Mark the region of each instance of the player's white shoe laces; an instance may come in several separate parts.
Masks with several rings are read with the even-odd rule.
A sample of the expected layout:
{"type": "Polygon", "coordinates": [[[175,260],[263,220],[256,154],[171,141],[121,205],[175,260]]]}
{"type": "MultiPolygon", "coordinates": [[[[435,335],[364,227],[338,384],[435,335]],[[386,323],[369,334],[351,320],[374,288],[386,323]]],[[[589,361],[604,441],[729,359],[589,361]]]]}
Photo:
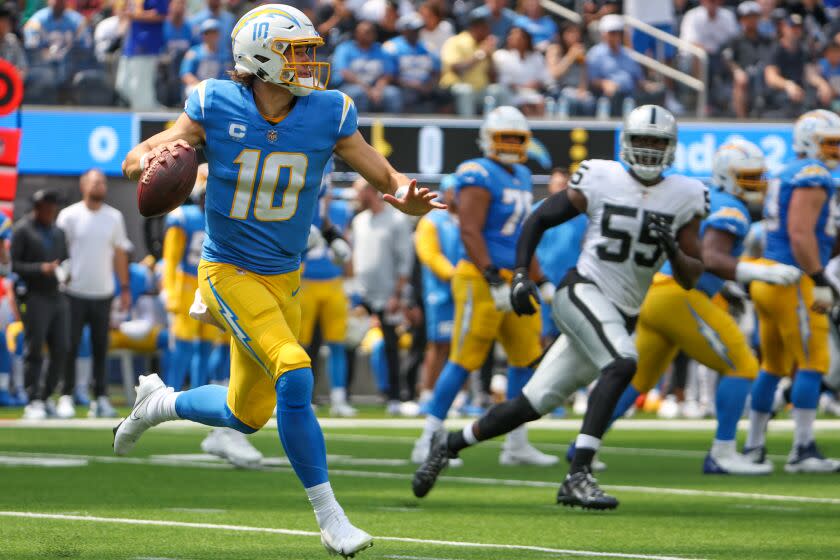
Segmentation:
{"type": "Polygon", "coordinates": [[[238,468],[255,469],[260,467],[263,457],[262,453],[252,445],[244,434],[230,428],[214,428],[201,443],[201,449],[206,453],[225,459],[238,468]]]}
{"type": "Polygon", "coordinates": [[[139,376],[139,383],[136,389],[137,394],[135,403],[130,413],[114,430],[114,451],[116,455],[125,455],[130,452],[143,433],[148,429],[167,419],[161,413],[160,401],[174,390],[164,384],[157,374],[151,374],[146,376],[139,376]]]}
{"type": "Polygon", "coordinates": [[[353,526],[340,506],[336,505],[326,517],[321,525],[321,541],[323,545],[331,555],[339,555],[345,558],[352,558],[359,552],[373,546],[373,537],[364,531],[353,526]]]}

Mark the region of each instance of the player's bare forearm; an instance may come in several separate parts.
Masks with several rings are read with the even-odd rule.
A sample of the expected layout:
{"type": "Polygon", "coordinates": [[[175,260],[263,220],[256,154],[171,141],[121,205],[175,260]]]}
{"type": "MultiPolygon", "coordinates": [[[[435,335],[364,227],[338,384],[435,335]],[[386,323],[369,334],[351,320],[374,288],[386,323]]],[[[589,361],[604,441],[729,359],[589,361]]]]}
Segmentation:
{"type": "Polygon", "coordinates": [[[688,290],[693,289],[705,269],[703,264],[699,232],[701,219],[697,217],[681,228],[677,234],[677,250],[669,258],[672,267],[673,277],[682,288],[688,290]]]}
{"type": "Polygon", "coordinates": [[[153,136],[137,145],[127,154],[122,166],[123,174],[130,179],[137,180],[142,172],[141,161],[144,155],[158,148],[177,142],[184,142],[192,147],[204,142],[204,130],[202,126],[188,117],[185,113],[182,113],[172,127],[153,136]]]}
{"type": "Polygon", "coordinates": [[[398,172],[391,166],[390,162],[365,141],[360,132],[357,132],[339,140],[335,147],[335,153],[351,166],[355,170],[372,186],[382,193],[394,195],[399,186],[408,184],[410,180],[407,176],[398,172]]]}
{"type": "Polygon", "coordinates": [[[736,269],[740,260],[732,255],[732,250],[735,239],[733,235],[715,228],[709,227],[704,234],[702,242],[702,260],[706,271],[710,272],[723,279],[728,280],[736,280],[736,269]]]}
{"type": "Polygon", "coordinates": [[[820,271],[823,267],[820,259],[817,236],[813,230],[807,231],[796,230],[790,234],[791,250],[794,257],[801,270],[810,275],[820,271]]]}
{"type": "Polygon", "coordinates": [[[816,187],[812,188],[797,188],[791,197],[789,209],[788,232],[792,253],[800,269],[809,275],[822,271],[823,265],[820,259],[819,247],[816,232],[818,218],[827,199],[827,193],[821,188],[816,187]]]}

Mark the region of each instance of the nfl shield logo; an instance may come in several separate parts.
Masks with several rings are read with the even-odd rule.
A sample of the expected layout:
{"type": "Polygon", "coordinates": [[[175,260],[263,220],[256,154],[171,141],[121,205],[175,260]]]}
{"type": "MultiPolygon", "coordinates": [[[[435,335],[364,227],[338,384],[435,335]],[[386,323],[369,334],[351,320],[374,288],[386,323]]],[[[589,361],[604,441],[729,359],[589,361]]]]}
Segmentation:
{"type": "Polygon", "coordinates": [[[278,135],[277,131],[272,129],[267,132],[266,136],[268,141],[272,143],[273,143],[277,141],[278,135]]]}

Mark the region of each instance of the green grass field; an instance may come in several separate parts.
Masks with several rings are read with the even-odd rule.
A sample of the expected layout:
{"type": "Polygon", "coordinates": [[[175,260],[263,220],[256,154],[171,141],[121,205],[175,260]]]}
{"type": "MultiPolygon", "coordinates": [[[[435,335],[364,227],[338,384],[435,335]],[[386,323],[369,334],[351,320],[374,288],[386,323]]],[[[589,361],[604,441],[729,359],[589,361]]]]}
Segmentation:
{"type": "MultiPolygon", "coordinates": [[[[384,421],[381,428],[326,428],[333,487],[353,522],[380,538],[358,558],[421,560],[602,558],[813,559],[840,558],[840,475],[787,475],[780,471],[791,435],[773,432],[768,443],[778,470],[773,476],[752,479],[704,476],[699,472],[711,432],[686,430],[615,430],[601,455],[610,467],[599,479],[623,501],[617,512],[587,512],[555,506],[554,497],[566,465],[549,469],[498,466],[499,441],[464,452],[465,467],[449,470],[426,500],[415,500],[409,487],[413,467],[406,462],[416,430],[398,427],[401,421],[384,421]]],[[[82,429],[23,427],[0,423],[0,559],[306,559],[327,557],[316,534],[317,527],[301,487],[282,457],[275,430],[265,429],[252,440],[272,461],[263,471],[240,471],[197,455],[205,429],[180,427],[152,430],[144,436],[132,458],[114,458],[111,453],[111,431],[106,426],[82,429]],[[51,467],[15,464],[48,459],[59,464],[51,467]]],[[[532,439],[547,451],[561,453],[573,430],[532,430],[532,439]]],[[[818,434],[826,454],[840,456],[840,433],[824,431],[818,434]]]]}

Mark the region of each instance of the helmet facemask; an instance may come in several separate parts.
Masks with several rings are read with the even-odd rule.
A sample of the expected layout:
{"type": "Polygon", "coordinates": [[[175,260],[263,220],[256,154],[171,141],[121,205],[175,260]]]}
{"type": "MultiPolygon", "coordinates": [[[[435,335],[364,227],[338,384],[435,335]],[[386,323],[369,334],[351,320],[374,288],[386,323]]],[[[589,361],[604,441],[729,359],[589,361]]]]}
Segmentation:
{"type": "Polygon", "coordinates": [[[760,164],[757,166],[748,160],[739,164],[733,165],[731,173],[736,189],[736,195],[749,204],[760,204],[763,200],[767,185],[766,168],[760,164]]]}
{"type": "Polygon", "coordinates": [[[530,132],[519,130],[489,130],[490,142],[488,157],[505,164],[523,163],[527,161],[527,151],[531,136],[530,132]],[[522,141],[516,142],[513,138],[519,138],[522,141]]]}
{"type": "Polygon", "coordinates": [[[833,168],[837,166],[840,161],[840,129],[832,128],[831,129],[817,130],[814,134],[814,139],[817,144],[817,158],[824,162],[828,167],[833,168]]]}
{"type": "Polygon", "coordinates": [[[317,48],[324,44],[323,38],[317,37],[302,39],[286,39],[276,38],[272,40],[271,50],[282,58],[283,64],[277,78],[269,80],[289,89],[295,96],[305,96],[316,90],[325,90],[329,81],[330,73],[330,63],[317,61],[317,48]],[[301,58],[301,51],[306,54],[301,58]]]}
{"type": "Polygon", "coordinates": [[[672,164],[675,150],[675,143],[674,138],[655,134],[629,133],[622,140],[622,158],[639,178],[645,181],[652,181],[660,177],[664,170],[672,164]]]}

